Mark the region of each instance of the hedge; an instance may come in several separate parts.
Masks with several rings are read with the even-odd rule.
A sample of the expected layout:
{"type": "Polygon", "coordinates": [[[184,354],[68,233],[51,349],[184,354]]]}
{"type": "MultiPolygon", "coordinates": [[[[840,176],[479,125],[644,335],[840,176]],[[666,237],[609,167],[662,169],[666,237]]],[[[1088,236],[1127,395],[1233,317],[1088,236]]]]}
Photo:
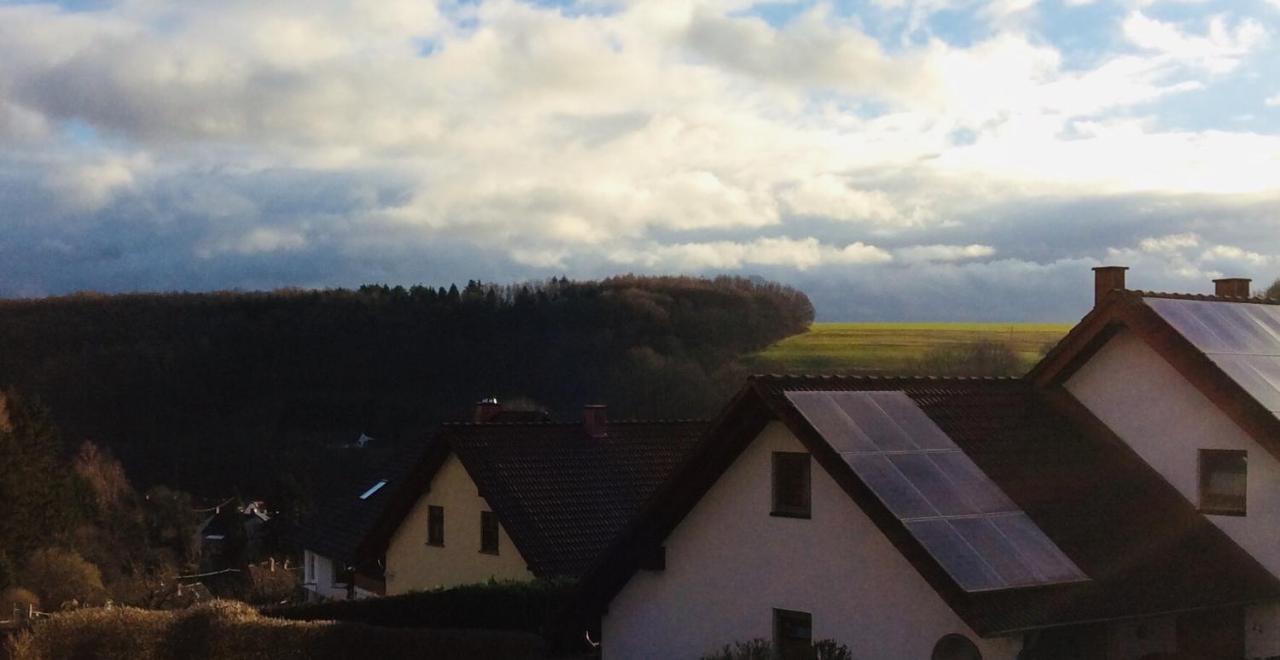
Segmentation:
{"type": "Polygon", "coordinates": [[[35,624],[32,633],[20,635],[10,647],[13,660],[53,660],[87,658],[114,660],[163,660],[185,658],[268,660],[296,658],[334,659],[359,657],[395,659],[404,658],[544,658],[542,639],[528,633],[500,631],[382,628],[352,622],[292,621],[264,617],[248,605],[233,601],[213,601],[184,610],[162,611],[127,608],[94,608],[59,614],[35,624]]]}
{"type": "Polygon", "coordinates": [[[334,620],[389,627],[473,628],[522,631],[545,634],[553,627],[556,617],[566,609],[573,595],[574,583],[569,581],[538,581],[524,582],[495,582],[369,599],[331,601],[293,606],[264,608],[262,613],[268,616],[298,620],[334,620]]]}

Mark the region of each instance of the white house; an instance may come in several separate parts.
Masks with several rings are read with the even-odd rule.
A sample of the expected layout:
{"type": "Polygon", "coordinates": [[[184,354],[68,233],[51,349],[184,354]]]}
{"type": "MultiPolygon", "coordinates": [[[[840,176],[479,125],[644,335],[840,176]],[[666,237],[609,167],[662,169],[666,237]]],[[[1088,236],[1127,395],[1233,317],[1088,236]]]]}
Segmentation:
{"type": "Polygon", "coordinates": [[[1221,297],[1190,299],[1115,291],[1113,270],[1100,271],[1101,304],[1027,379],[897,379],[838,377],[754,377],[724,412],[690,461],[659,494],[584,582],[583,612],[600,611],[604,658],[700,657],[734,641],[771,639],[785,658],[823,638],[846,645],[857,658],[1021,658],[1266,657],[1278,655],[1276,621],[1280,478],[1275,471],[1277,372],[1271,369],[1280,348],[1280,308],[1221,297]],[[1211,335],[1173,335],[1196,314],[1238,322],[1211,335]],[[1214,305],[1190,313],[1183,301],[1214,305]],[[1240,344],[1208,343],[1226,335],[1240,344]]]}

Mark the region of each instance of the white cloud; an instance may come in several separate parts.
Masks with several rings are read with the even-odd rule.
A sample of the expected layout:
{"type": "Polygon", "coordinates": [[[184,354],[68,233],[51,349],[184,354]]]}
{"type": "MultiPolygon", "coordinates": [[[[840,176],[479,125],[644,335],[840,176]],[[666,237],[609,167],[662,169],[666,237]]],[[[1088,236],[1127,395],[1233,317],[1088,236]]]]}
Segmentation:
{"type": "Polygon", "coordinates": [[[1156,237],[1145,238],[1140,241],[1139,246],[1143,252],[1154,253],[1175,253],[1187,248],[1197,247],[1200,243],[1200,237],[1194,233],[1189,232],[1156,237]]]}
{"type": "Polygon", "coordinates": [[[976,244],[966,245],[948,245],[936,244],[934,245],[922,245],[900,248],[894,251],[895,256],[907,263],[924,262],[952,262],[986,258],[996,255],[996,249],[992,246],[976,244]]]}
{"type": "MultiPolygon", "coordinates": [[[[1280,107],[1280,93],[1278,93],[1265,99],[1265,105],[1269,107],[1280,107]]],[[[1276,1],[1280,2],[1280,0],[1276,1]]]]}
{"type": "Polygon", "coordinates": [[[832,266],[885,263],[894,259],[890,253],[873,245],[857,242],[842,246],[823,244],[814,238],[794,239],[782,237],[778,238],[760,238],[744,243],[725,241],[650,246],[645,250],[621,249],[611,252],[607,257],[614,263],[639,266],[649,269],[670,269],[682,272],[735,269],[745,266],[780,266],[803,271],[820,266],[832,266]]]}
{"type": "MultiPolygon", "coordinates": [[[[1206,16],[1173,24],[1134,10],[1115,25],[1131,46],[1084,63],[1068,59],[1049,37],[1036,31],[1034,2],[1015,0],[981,8],[948,0],[877,3],[911,33],[901,44],[825,4],[811,5],[780,27],[750,16],[743,1],[610,3],[606,11],[572,12],[511,0],[441,5],[405,0],[362,6],[330,1],[164,3],[129,0],[85,12],[31,4],[0,9],[0,189],[26,175],[59,208],[106,227],[123,221],[105,211],[126,197],[140,222],[187,224],[183,255],[299,255],[323,247],[373,264],[391,252],[431,251],[444,242],[482,250],[514,275],[595,263],[686,270],[761,267],[806,271],[900,261],[948,268],[1014,252],[981,229],[985,211],[1043,200],[1148,195],[1155,199],[1210,196],[1224,204],[1280,193],[1280,136],[1234,122],[1207,129],[1180,129],[1162,119],[1160,104],[1246,70],[1271,42],[1260,20],[1206,16]],[[970,42],[949,42],[928,32],[927,17],[940,11],[970,12],[993,28],[970,42]],[[257,181],[279,171],[314,185],[275,190],[257,181]]],[[[1136,233],[1158,243],[1190,226],[1136,233]]],[[[1199,230],[1205,246],[1234,241],[1199,230]]],[[[1189,245],[1169,247],[1194,265],[1189,245]]],[[[1156,260],[1160,248],[1132,247],[1156,260]]]]}

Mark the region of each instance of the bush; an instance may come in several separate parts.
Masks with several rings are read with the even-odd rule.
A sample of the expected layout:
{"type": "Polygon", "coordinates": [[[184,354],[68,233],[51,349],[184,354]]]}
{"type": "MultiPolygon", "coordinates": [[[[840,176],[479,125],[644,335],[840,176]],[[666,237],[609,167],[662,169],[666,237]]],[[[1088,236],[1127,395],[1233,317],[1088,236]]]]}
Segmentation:
{"type": "MultiPolygon", "coordinates": [[[[702,660],[772,660],[776,657],[772,643],[766,640],[757,638],[744,642],[736,642],[731,645],[726,645],[719,651],[702,657],[702,660]]],[[[853,656],[847,646],[839,644],[832,640],[820,640],[813,643],[810,651],[805,657],[810,660],[853,660],[853,656]]]]}
{"type": "Polygon", "coordinates": [[[103,599],[104,591],[101,574],[98,568],[74,551],[57,548],[44,548],[33,553],[27,561],[21,576],[21,582],[33,590],[47,607],[54,608],[71,601],[96,602],[103,599]]]}
{"type": "Polygon", "coordinates": [[[263,615],[298,620],[332,620],[364,623],[377,626],[399,627],[474,628],[523,631],[541,633],[547,630],[555,616],[569,605],[574,583],[563,581],[539,581],[528,582],[495,582],[371,599],[334,601],[293,606],[264,608],[263,615]]]}
{"type": "Polygon", "coordinates": [[[917,370],[924,375],[951,376],[1020,376],[1026,369],[1018,355],[1007,343],[987,340],[965,345],[942,345],[931,348],[921,359],[917,370]]]}
{"type": "Polygon", "coordinates": [[[30,605],[39,611],[41,602],[37,595],[29,590],[21,587],[12,586],[0,591],[0,619],[9,619],[16,609],[26,610],[30,605]]]}
{"type": "Polygon", "coordinates": [[[130,608],[93,608],[58,614],[35,624],[32,637],[10,648],[12,660],[52,660],[62,658],[89,658],[143,660],[176,658],[239,659],[335,658],[369,657],[384,658],[532,658],[541,656],[541,641],[533,635],[511,632],[485,631],[386,629],[356,623],[287,621],[263,617],[244,603],[214,600],[182,611],[159,611],[130,608]]]}

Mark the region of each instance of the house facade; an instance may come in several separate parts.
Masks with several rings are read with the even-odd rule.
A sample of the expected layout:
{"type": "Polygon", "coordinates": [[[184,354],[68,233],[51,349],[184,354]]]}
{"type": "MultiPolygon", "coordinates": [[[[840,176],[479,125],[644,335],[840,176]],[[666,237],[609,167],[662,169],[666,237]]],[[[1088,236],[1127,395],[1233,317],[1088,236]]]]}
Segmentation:
{"type": "Polygon", "coordinates": [[[766,638],[785,656],[820,639],[846,644],[856,657],[949,658],[1267,658],[1279,655],[1280,474],[1276,464],[1280,393],[1280,307],[1247,301],[1246,295],[1170,296],[1126,291],[1115,269],[1099,271],[1097,306],[1027,378],[1008,380],[755,377],[726,410],[688,464],[647,508],[584,583],[584,608],[601,610],[604,658],[699,657],[736,641],[766,638]]]}
{"type": "Polygon", "coordinates": [[[450,454],[439,467],[429,484],[392,535],[386,549],[386,594],[392,595],[462,584],[512,580],[523,581],[535,579],[526,561],[515,546],[456,454],[450,454]]]}

